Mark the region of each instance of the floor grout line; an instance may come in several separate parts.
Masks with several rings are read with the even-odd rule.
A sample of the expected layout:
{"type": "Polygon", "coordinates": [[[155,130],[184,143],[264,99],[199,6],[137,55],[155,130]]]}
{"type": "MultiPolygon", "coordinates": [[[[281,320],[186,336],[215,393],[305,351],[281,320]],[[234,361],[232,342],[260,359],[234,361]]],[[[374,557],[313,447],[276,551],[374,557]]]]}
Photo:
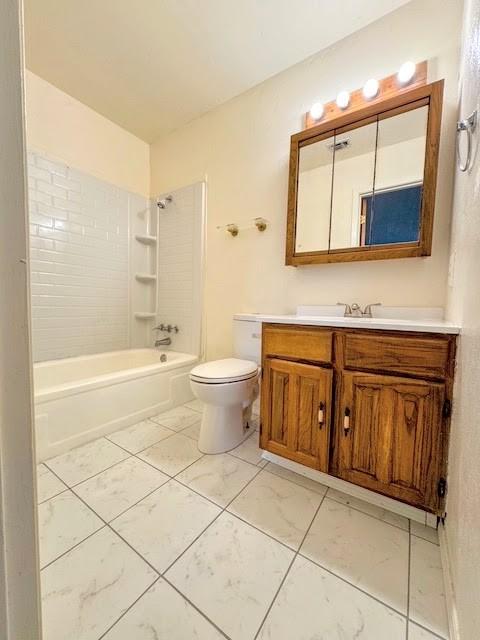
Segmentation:
{"type": "MultiPolygon", "coordinates": [[[[336,499],[328,495],[329,491],[326,492],[326,498],[336,503],[344,506],[369,517],[402,531],[409,535],[410,533],[409,529],[410,529],[409,519],[404,516],[399,517],[405,517],[407,521],[407,529],[394,524],[372,514],[368,513],[357,507],[351,505],[336,499]]],[[[392,511],[388,513],[393,513],[392,511]]]]}
{"type": "Polygon", "coordinates": [[[299,552],[298,556],[299,555],[304,559],[309,561],[331,575],[339,579],[353,588],[368,596],[380,604],[381,604],[400,616],[405,619],[407,619],[407,615],[396,609],[389,604],[381,600],[377,597],[371,593],[352,583],[342,576],[336,573],[316,560],[312,559],[313,558],[307,556],[303,553],[299,552]]]}
{"type": "Polygon", "coordinates": [[[70,490],[71,489],[67,486],[65,486],[65,489],[64,489],[58,493],[55,494],[39,502],[37,502],[37,509],[40,505],[44,504],[49,501],[70,490]]]}
{"type": "Polygon", "coordinates": [[[409,622],[410,623],[414,624],[431,635],[432,635],[435,640],[448,640],[448,636],[442,636],[433,631],[424,625],[411,618],[410,617],[407,621],[407,629],[408,627],[409,622]]]}
{"type": "MultiPolygon", "coordinates": [[[[172,567],[201,536],[205,533],[208,528],[212,526],[221,515],[226,512],[228,507],[236,498],[254,479],[260,473],[261,469],[259,469],[257,473],[253,476],[231,500],[223,507],[215,503],[211,500],[208,501],[212,502],[216,506],[221,509],[217,515],[202,531],[182,552],[167,568],[163,573],[163,575],[167,573],[172,567]]],[[[197,494],[203,497],[202,494],[197,494]]],[[[182,485],[188,487],[188,485],[182,485]]],[[[177,482],[182,483],[177,480],[177,482]]]]}
{"type": "Polygon", "coordinates": [[[172,583],[169,579],[162,575],[161,578],[198,612],[227,640],[230,640],[230,637],[215,623],[196,605],[172,583]]]}
{"type": "MultiPolygon", "coordinates": [[[[130,451],[123,446],[111,440],[108,436],[103,436],[107,439],[113,444],[132,455],[136,455],[145,451],[155,446],[161,442],[165,441],[169,439],[178,433],[180,433],[151,421],[153,426],[161,427],[172,432],[165,437],[158,440],[134,453],[130,451]]],[[[135,426],[134,424],[130,426],[135,426]]]]}
{"type": "MultiPolygon", "coordinates": [[[[73,487],[83,483],[92,478],[97,476],[107,470],[112,468],[121,463],[126,461],[132,454],[123,448],[108,440],[109,443],[128,453],[128,456],[112,464],[98,472],[95,473],[80,481],[73,484],[68,484],[66,480],[62,479],[60,475],[49,465],[50,461],[55,459],[56,457],[50,459],[42,462],[58,479],[70,489],[73,487]]],[[[103,436],[96,440],[107,439],[103,436]]],[[[91,442],[97,442],[95,440],[91,442]]],[[[74,449],[71,450],[74,451],[74,449]]]]}
{"type": "Polygon", "coordinates": [[[298,548],[293,557],[289,565],[285,574],[282,579],[278,588],[275,593],[273,598],[263,618],[262,619],[257,631],[254,636],[254,640],[256,640],[263,627],[284,584],[287,578],[294,563],[300,552],[300,550],[316,518],[325,499],[325,494],[321,500],[321,501],[316,510],[308,527],[307,528],[298,548]]]}
{"type": "Polygon", "coordinates": [[[41,572],[43,571],[55,563],[70,552],[90,538],[101,531],[106,528],[105,524],[102,520],[102,526],[92,532],[84,538],[65,551],[57,557],[45,565],[39,567],[41,572]]]}
{"type": "Polygon", "coordinates": [[[151,588],[161,580],[161,576],[160,575],[131,603],[131,604],[115,621],[106,631],[99,636],[97,640],[102,640],[113,628],[137,603],[151,588]]]}

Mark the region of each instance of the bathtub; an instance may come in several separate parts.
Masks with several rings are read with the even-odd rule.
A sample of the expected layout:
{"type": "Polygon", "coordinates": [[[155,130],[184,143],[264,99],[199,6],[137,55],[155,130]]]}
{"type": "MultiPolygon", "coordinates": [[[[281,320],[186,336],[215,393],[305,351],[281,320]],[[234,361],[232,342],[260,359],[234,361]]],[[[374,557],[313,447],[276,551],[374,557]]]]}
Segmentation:
{"type": "Polygon", "coordinates": [[[34,386],[35,424],[37,457],[39,461],[58,455],[101,436],[135,423],[192,399],[188,375],[198,358],[194,355],[170,351],[160,352],[154,349],[132,349],[51,361],[34,364],[34,386]],[[160,359],[162,355],[167,358],[164,363],[160,359]]]}

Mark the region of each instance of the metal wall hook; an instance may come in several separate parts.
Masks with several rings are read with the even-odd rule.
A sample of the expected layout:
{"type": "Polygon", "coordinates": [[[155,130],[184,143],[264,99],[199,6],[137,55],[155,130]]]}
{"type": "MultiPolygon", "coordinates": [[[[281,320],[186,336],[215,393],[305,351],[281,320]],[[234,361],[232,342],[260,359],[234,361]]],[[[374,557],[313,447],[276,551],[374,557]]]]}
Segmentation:
{"type": "Polygon", "coordinates": [[[472,147],[472,135],[476,128],[478,116],[476,109],[467,118],[457,122],[457,147],[458,167],[461,172],[466,172],[470,167],[472,147]],[[462,161],[460,154],[460,132],[465,132],[467,136],[467,155],[464,163],[462,161]]]}

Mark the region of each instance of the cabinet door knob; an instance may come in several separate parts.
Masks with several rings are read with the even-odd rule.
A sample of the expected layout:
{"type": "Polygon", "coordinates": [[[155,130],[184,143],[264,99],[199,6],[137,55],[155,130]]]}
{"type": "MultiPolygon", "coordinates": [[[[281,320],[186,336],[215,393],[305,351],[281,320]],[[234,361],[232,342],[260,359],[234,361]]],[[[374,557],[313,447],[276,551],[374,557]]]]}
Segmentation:
{"type": "Polygon", "coordinates": [[[344,435],[348,435],[350,428],[350,410],[347,406],[347,408],[345,408],[343,425],[344,431],[344,435]]]}
{"type": "Polygon", "coordinates": [[[318,414],[318,418],[319,428],[321,429],[324,423],[324,404],[325,403],[321,402],[319,404],[318,414]]]}

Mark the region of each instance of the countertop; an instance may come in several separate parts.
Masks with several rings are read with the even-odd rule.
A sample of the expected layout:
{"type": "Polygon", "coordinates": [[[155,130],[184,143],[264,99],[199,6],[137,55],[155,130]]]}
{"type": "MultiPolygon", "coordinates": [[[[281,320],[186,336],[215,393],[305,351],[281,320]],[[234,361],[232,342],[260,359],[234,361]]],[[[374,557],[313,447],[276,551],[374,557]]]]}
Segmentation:
{"type": "Polygon", "coordinates": [[[402,331],[414,331],[430,333],[459,334],[461,329],[458,325],[437,318],[429,319],[410,318],[406,319],[390,318],[356,318],[331,315],[275,315],[255,313],[242,313],[233,315],[235,320],[252,321],[263,323],[274,323],[351,328],[357,328],[402,331]]]}

